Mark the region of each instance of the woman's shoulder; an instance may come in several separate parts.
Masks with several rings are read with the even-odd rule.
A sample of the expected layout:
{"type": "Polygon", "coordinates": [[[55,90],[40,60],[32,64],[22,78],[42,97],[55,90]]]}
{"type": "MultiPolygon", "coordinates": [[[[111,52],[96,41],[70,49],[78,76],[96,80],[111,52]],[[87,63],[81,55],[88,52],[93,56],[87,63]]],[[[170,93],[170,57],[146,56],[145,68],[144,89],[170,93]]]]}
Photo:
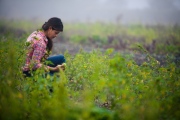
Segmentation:
{"type": "Polygon", "coordinates": [[[27,39],[27,43],[28,42],[36,40],[38,41],[44,39],[44,37],[43,37],[41,32],[39,31],[35,31],[31,33],[27,39]]]}

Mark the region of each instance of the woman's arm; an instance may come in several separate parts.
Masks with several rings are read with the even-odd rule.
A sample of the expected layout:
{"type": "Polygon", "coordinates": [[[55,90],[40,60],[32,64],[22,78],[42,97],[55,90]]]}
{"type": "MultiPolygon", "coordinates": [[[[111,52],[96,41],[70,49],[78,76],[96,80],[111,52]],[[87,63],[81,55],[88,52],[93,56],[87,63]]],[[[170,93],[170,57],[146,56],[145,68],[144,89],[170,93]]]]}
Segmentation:
{"type": "Polygon", "coordinates": [[[57,67],[52,67],[48,66],[48,70],[50,71],[57,72],[59,71],[59,68],[57,67]]]}
{"type": "Polygon", "coordinates": [[[52,67],[48,66],[47,67],[49,71],[58,72],[61,70],[65,70],[65,66],[63,65],[57,65],[56,67],[52,67]]]}
{"type": "Polygon", "coordinates": [[[33,48],[34,52],[33,50],[32,61],[30,62],[33,62],[33,68],[34,70],[40,68],[42,65],[41,60],[43,57],[45,53],[44,50],[45,52],[46,46],[39,41],[37,42],[33,45],[33,48]]]}
{"type": "MultiPolygon", "coordinates": [[[[45,53],[44,54],[45,48],[45,46],[40,42],[36,42],[38,43],[34,44],[34,50],[32,58],[32,60],[34,64],[34,65],[33,69],[37,69],[41,67],[42,67],[42,63],[40,62],[43,57],[45,53]]],[[[55,67],[46,66],[48,67],[44,69],[48,71],[58,72],[60,70],[65,70],[65,66],[63,65],[58,65],[55,67]]]]}

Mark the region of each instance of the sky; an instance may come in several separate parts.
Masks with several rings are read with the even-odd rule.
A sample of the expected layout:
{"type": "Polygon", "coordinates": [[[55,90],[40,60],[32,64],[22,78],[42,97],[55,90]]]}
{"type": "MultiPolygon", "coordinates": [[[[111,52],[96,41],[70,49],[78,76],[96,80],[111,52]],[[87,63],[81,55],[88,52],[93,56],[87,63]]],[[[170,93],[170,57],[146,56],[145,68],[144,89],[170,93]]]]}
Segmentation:
{"type": "Polygon", "coordinates": [[[0,0],[0,19],[14,19],[37,20],[47,20],[51,17],[59,17],[65,22],[92,22],[96,21],[107,22],[113,22],[125,24],[139,23],[146,24],[180,24],[180,0],[0,0]]]}

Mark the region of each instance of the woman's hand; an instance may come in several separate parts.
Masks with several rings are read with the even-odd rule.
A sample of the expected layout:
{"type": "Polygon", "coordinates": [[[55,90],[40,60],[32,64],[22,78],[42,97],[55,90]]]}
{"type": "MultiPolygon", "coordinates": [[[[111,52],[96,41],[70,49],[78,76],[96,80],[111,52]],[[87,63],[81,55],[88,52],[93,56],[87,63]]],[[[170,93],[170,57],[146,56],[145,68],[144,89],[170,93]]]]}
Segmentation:
{"type": "Polygon", "coordinates": [[[66,64],[61,64],[63,65],[58,65],[55,67],[46,66],[45,69],[45,71],[50,72],[48,71],[59,72],[61,70],[63,70],[64,72],[66,64]]]}
{"type": "Polygon", "coordinates": [[[58,65],[56,66],[59,70],[63,70],[64,72],[65,68],[65,65],[63,63],[62,65],[58,65]]]}

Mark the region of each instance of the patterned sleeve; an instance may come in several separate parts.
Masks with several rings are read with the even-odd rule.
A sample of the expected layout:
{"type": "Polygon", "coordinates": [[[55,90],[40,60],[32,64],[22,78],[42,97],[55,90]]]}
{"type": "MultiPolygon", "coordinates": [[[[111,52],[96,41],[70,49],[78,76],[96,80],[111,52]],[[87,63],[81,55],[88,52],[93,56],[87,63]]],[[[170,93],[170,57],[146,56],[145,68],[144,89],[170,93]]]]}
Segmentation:
{"type": "Polygon", "coordinates": [[[34,51],[32,57],[32,61],[34,62],[34,66],[33,69],[36,69],[42,66],[41,62],[40,62],[44,55],[44,51],[45,47],[44,46],[41,42],[36,42],[38,43],[35,43],[33,47],[34,47],[34,51]]]}

